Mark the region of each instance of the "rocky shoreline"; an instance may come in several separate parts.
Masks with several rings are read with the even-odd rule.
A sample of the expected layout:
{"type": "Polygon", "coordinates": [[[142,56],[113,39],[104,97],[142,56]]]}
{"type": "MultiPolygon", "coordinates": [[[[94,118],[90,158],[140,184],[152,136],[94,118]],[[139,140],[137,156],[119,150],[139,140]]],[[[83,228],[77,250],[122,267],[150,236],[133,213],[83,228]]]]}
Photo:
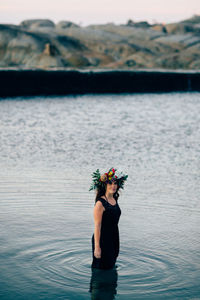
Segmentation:
{"type": "Polygon", "coordinates": [[[128,70],[142,69],[199,70],[200,66],[200,15],[195,15],[189,19],[180,22],[167,24],[150,24],[147,22],[135,22],[129,19],[126,24],[117,25],[113,23],[98,25],[91,25],[83,27],[68,21],[61,21],[56,24],[50,20],[46,19],[23,20],[19,25],[7,24],[0,24],[0,68],[7,68],[11,67],[33,69],[31,68],[44,69],[86,69],[94,70],[99,68],[109,70],[129,69],[128,70]]]}

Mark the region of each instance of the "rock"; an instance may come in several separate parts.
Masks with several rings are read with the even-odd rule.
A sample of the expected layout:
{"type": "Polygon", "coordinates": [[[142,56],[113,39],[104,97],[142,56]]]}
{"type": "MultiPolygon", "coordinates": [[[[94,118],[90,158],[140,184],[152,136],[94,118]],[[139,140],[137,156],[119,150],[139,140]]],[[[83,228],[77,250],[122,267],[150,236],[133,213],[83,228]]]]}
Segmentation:
{"type": "Polygon", "coordinates": [[[193,24],[193,25],[196,24],[200,24],[200,15],[195,15],[197,14],[194,15],[190,18],[182,21],[179,23],[193,24]]]}
{"type": "Polygon", "coordinates": [[[130,18],[127,22],[126,26],[134,26],[135,24],[136,23],[132,20],[130,18]]]}
{"type": "Polygon", "coordinates": [[[157,25],[152,25],[152,27],[151,28],[156,31],[159,31],[164,33],[168,33],[166,26],[162,24],[155,24],[157,25]]]}
{"type": "Polygon", "coordinates": [[[26,20],[22,21],[19,25],[20,26],[27,29],[35,29],[41,27],[47,27],[54,28],[55,26],[54,22],[50,21],[52,20],[46,19],[29,19],[31,20],[26,20]]]}
{"type": "Polygon", "coordinates": [[[71,66],[78,67],[83,67],[90,66],[90,63],[87,58],[80,54],[81,55],[76,54],[72,54],[69,58],[68,56],[68,61],[71,66]]]}
{"type": "Polygon", "coordinates": [[[49,55],[50,56],[54,56],[59,54],[59,52],[55,46],[50,44],[51,43],[46,43],[45,46],[45,50],[44,48],[43,54],[49,55]]]}
{"type": "Polygon", "coordinates": [[[87,50],[87,48],[84,44],[79,41],[81,40],[75,39],[75,38],[64,35],[58,35],[54,38],[55,40],[60,45],[61,45],[69,50],[73,51],[75,50],[82,51],[87,50]]]}
{"type": "Polygon", "coordinates": [[[128,67],[132,67],[137,65],[137,63],[132,59],[128,59],[130,60],[126,60],[126,62],[125,62],[128,67]]]}
{"type": "Polygon", "coordinates": [[[199,68],[200,54],[200,16],[196,16],[192,18],[178,23],[148,25],[148,22],[136,22],[129,20],[126,25],[116,25],[113,23],[94,25],[90,25],[86,27],[81,27],[69,21],[61,21],[55,26],[52,21],[43,19],[35,19],[22,21],[20,26],[5,24],[0,24],[0,66],[5,67],[14,66],[18,67],[45,68],[104,68],[121,69],[128,68],[132,69],[137,68],[157,68],[178,69],[199,68]]]}
{"type": "Polygon", "coordinates": [[[195,24],[193,27],[195,32],[198,33],[200,33],[200,24],[195,24]]]}
{"type": "Polygon", "coordinates": [[[95,57],[89,57],[87,58],[90,66],[98,66],[100,64],[101,60],[99,58],[95,57]]]}
{"type": "Polygon", "coordinates": [[[80,26],[72,22],[68,21],[61,21],[57,23],[56,26],[57,29],[61,29],[72,28],[80,28],[80,26]]]}
{"type": "Polygon", "coordinates": [[[182,24],[173,23],[171,24],[166,24],[165,27],[167,31],[167,33],[172,34],[184,34],[192,32],[194,32],[194,27],[192,25],[182,24]]]}
{"type": "Polygon", "coordinates": [[[199,70],[200,68],[200,59],[199,59],[197,60],[196,60],[190,63],[189,68],[191,69],[195,69],[199,70]]]}
{"type": "Polygon", "coordinates": [[[134,22],[133,20],[129,19],[127,22],[126,26],[132,26],[142,28],[148,28],[152,26],[147,22],[145,21],[138,22],[134,22]]]}
{"type": "Polygon", "coordinates": [[[169,34],[182,34],[193,33],[197,32],[198,34],[200,27],[200,16],[198,15],[194,15],[193,17],[182,21],[178,23],[174,23],[166,24],[166,29],[169,34]]]}
{"type": "Polygon", "coordinates": [[[57,56],[53,57],[52,56],[44,55],[43,53],[38,55],[33,55],[26,63],[26,67],[33,68],[42,68],[46,69],[51,68],[67,67],[71,65],[66,60],[61,57],[57,56]]]}

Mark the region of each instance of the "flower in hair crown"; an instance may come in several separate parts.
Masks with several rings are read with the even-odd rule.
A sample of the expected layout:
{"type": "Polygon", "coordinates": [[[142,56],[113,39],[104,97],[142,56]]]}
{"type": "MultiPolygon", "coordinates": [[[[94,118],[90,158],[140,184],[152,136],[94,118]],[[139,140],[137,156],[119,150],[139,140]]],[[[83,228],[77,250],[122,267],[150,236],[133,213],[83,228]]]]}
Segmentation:
{"type": "Polygon", "coordinates": [[[99,169],[92,173],[92,179],[93,177],[92,183],[90,187],[89,191],[95,189],[102,187],[107,183],[114,181],[117,181],[119,188],[124,188],[124,183],[126,179],[127,181],[128,175],[126,175],[121,172],[117,171],[117,169],[111,168],[108,171],[108,172],[101,174],[100,173],[99,169]]]}

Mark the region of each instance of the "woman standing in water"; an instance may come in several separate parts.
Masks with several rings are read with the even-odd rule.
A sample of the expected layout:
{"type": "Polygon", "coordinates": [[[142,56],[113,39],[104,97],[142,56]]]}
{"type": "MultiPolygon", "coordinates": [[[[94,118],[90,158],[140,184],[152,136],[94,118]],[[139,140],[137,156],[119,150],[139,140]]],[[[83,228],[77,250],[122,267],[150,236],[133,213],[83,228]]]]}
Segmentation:
{"type": "Polygon", "coordinates": [[[118,190],[124,186],[124,182],[128,176],[121,173],[117,173],[117,169],[111,168],[108,172],[101,175],[98,168],[92,175],[93,182],[89,190],[96,189],[96,195],[94,209],[94,233],[92,237],[92,255],[93,259],[91,267],[93,268],[106,269],[110,269],[114,267],[119,251],[120,242],[119,241],[119,235],[118,224],[121,213],[121,210],[118,204],[118,199],[119,195],[118,190]]]}

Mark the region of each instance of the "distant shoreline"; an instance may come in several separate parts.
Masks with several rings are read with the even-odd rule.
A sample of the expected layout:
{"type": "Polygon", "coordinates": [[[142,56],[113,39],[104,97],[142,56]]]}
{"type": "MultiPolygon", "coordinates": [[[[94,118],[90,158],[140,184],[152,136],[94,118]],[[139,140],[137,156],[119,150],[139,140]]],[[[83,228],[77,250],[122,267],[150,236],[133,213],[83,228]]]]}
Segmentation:
{"type": "Polygon", "coordinates": [[[121,69],[117,70],[102,69],[92,70],[73,69],[69,70],[63,69],[53,69],[49,70],[39,69],[28,69],[10,68],[6,69],[0,68],[0,97],[6,98],[7,97],[45,95],[43,96],[54,95],[66,95],[89,94],[93,93],[97,94],[114,93],[149,93],[183,91],[187,92],[196,91],[200,91],[200,71],[192,70],[144,70],[125,70],[121,69]]]}
{"type": "Polygon", "coordinates": [[[11,24],[0,24],[0,68],[38,69],[49,70],[47,69],[70,70],[95,70],[99,69],[112,70],[135,70],[140,69],[185,70],[200,70],[200,15],[194,15],[189,18],[176,23],[159,23],[149,24],[146,20],[138,22],[129,18],[126,23],[117,25],[111,22],[104,24],[92,24],[85,27],[67,20],[55,22],[50,19],[43,19],[37,18],[24,20],[17,25],[11,24]]]}

